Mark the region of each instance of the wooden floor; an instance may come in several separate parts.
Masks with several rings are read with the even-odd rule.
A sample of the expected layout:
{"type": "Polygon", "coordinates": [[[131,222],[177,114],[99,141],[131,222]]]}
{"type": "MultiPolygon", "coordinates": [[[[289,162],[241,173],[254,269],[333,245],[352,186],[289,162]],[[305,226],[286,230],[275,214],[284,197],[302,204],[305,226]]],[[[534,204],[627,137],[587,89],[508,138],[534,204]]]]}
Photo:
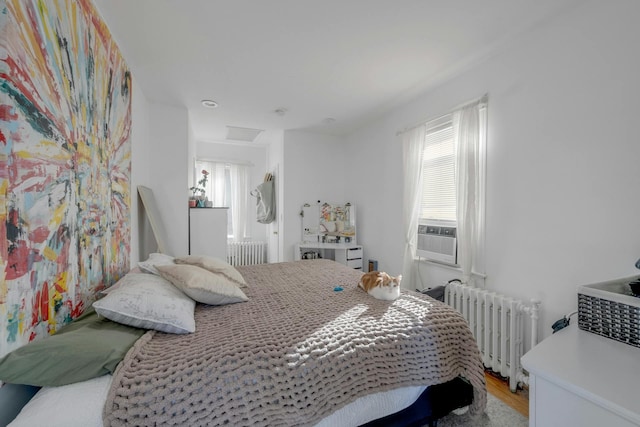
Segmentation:
{"type": "Polygon", "coordinates": [[[508,382],[495,374],[487,371],[485,375],[487,384],[487,391],[523,415],[528,418],[529,414],[529,408],[528,389],[518,389],[516,393],[512,393],[509,388],[508,382]]]}

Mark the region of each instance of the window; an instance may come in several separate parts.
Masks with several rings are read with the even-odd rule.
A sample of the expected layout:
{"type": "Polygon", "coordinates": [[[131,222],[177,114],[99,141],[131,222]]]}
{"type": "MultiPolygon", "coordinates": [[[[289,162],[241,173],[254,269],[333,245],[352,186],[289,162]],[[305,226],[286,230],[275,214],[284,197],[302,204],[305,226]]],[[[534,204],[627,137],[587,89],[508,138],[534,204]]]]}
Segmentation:
{"type": "Polygon", "coordinates": [[[487,95],[439,118],[413,127],[398,133],[403,149],[404,190],[403,220],[405,228],[405,246],[403,276],[414,278],[414,264],[418,251],[443,254],[450,258],[455,250],[456,261],[462,272],[462,283],[473,283],[472,275],[484,277],[484,227],[486,162],[485,157],[487,126],[487,95]],[[442,239],[423,236],[427,234],[446,234],[452,232],[449,227],[455,227],[455,240],[445,239],[451,245],[443,249],[442,239]]]}
{"type": "Polygon", "coordinates": [[[453,132],[453,119],[451,114],[426,124],[422,169],[422,189],[420,219],[425,220],[456,221],[456,197],[455,174],[455,144],[453,132]]]}
{"type": "Polygon", "coordinates": [[[248,200],[250,188],[249,175],[249,166],[238,164],[199,160],[196,163],[196,173],[205,170],[209,173],[210,181],[210,185],[206,185],[204,195],[213,202],[213,207],[229,207],[227,228],[228,238],[233,240],[240,241],[244,240],[250,237],[249,233],[248,218],[248,200]]]}

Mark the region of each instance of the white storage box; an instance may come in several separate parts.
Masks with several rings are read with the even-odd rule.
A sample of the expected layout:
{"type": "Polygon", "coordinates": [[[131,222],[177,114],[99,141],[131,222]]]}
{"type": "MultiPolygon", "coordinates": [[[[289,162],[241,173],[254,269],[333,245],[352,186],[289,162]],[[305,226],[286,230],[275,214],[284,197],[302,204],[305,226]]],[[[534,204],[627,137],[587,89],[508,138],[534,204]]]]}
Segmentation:
{"type": "Polygon", "coordinates": [[[610,338],[633,346],[640,347],[640,298],[632,296],[628,283],[637,280],[640,276],[626,278],[588,285],[578,286],[578,325],[580,329],[610,338]]]}

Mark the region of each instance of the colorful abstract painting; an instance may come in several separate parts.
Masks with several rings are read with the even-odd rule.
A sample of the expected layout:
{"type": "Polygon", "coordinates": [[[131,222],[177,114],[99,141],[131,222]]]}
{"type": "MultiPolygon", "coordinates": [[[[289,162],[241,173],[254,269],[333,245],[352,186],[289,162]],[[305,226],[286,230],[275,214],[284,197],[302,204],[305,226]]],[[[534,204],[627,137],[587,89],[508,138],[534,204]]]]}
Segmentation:
{"type": "Polygon", "coordinates": [[[51,334],[89,307],[98,291],[111,284],[128,271],[130,243],[130,169],[131,75],[107,28],[89,0],[0,0],[0,356],[34,339],[51,334]]]}

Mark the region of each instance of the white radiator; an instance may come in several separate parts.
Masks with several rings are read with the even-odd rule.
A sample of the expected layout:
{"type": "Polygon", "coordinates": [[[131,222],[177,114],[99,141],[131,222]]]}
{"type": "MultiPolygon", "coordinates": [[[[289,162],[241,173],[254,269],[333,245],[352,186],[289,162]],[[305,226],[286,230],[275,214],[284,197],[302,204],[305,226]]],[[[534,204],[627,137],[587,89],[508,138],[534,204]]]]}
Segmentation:
{"type": "Polygon", "coordinates": [[[266,242],[258,241],[249,241],[245,242],[228,242],[227,247],[227,262],[233,266],[252,265],[265,263],[266,255],[266,242]]]}
{"type": "Polygon", "coordinates": [[[467,321],[479,347],[485,367],[490,369],[509,379],[509,386],[512,392],[516,391],[518,383],[528,384],[528,377],[524,372],[520,361],[523,351],[527,322],[530,329],[530,349],[537,344],[537,332],[540,301],[532,300],[530,305],[524,305],[522,301],[481,289],[453,282],[446,285],[445,302],[460,312],[467,321]]]}

